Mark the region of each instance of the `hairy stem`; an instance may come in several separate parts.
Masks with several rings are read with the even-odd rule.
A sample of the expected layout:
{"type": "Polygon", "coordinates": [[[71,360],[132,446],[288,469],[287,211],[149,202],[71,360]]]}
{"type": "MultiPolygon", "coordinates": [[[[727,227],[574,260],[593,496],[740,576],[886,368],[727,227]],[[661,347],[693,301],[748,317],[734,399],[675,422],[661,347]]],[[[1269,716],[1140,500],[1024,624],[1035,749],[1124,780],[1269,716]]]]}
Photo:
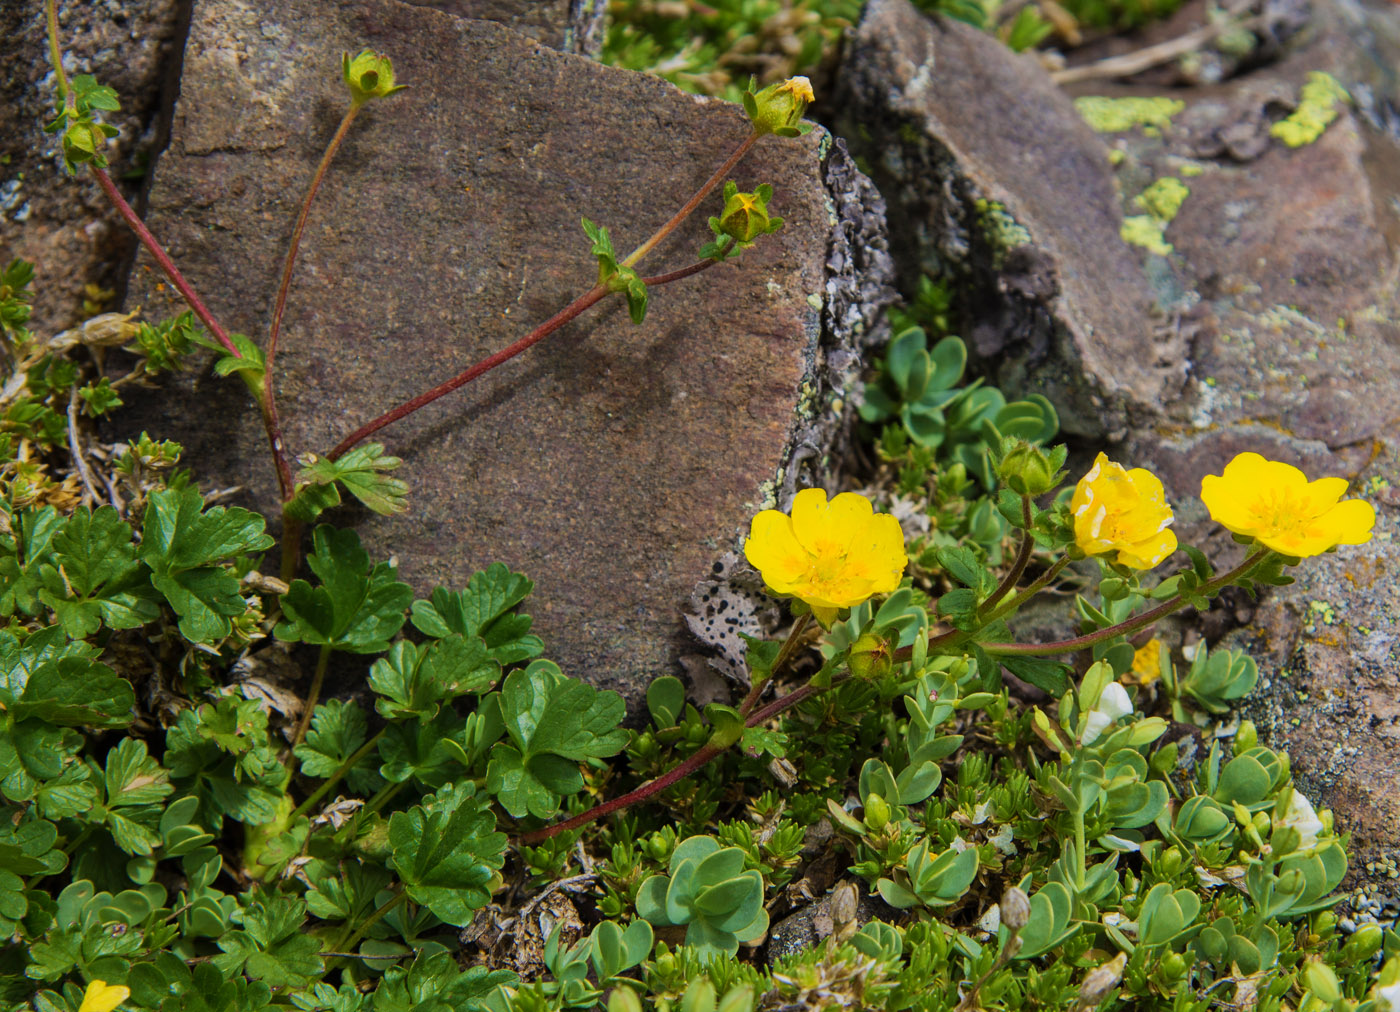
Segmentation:
{"type": "Polygon", "coordinates": [[[268,389],[272,390],[272,370],[277,351],[281,327],[294,267],[300,244],[313,202],[331,162],[347,134],[357,114],[362,107],[362,103],[352,101],[327,147],[314,173],[306,194],[303,199],[290,241],[277,292],[269,333],[266,357],[265,381],[268,389]]]}
{"type": "MultiPolygon", "coordinates": [[[[980,644],[991,655],[1044,656],[1075,652],[1122,635],[1132,635],[1184,606],[1189,600],[1185,594],[1178,594],[1161,605],[1121,623],[1069,639],[1042,644],[988,643],[980,644]]],[[[1269,553],[1269,549],[1260,549],[1234,569],[1202,584],[1192,596],[1208,596],[1231,584],[1257,566],[1269,553]]]]}
{"type": "Polygon", "coordinates": [[[721,262],[714,259],[707,259],[683,268],[662,274],[641,278],[642,282],[649,287],[663,285],[689,277],[701,272],[721,262]]]}
{"type": "MultiPolygon", "coordinates": [[[[564,832],[571,831],[621,809],[650,798],[705,766],[725,750],[711,745],[706,745],[671,770],[627,793],[563,821],[522,835],[519,842],[523,845],[537,844],[564,832]]],[[[746,727],[757,726],[813,695],[838,684],[846,679],[835,679],[831,686],[819,688],[809,684],[787,694],[748,715],[745,722],[746,727]]]]}
{"type": "Polygon", "coordinates": [[[1031,556],[1034,542],[1030,530],[1032,522],[1031,501],[1029,495],[1021,495],[1024,526],[1018,553],[1011,568],[994,591],[979,607],[979,613],[989,611],[1016,586],[1024,572],[1031,556]]]}
{"type": "Polygon", "coordinates": [[[456,376],[415,397],[358,428],[338,444],[326,455],[329,460],[335,460],[378,431],[457,389],[524,351],[582,313],[607,295],[608,291],[603,285],[597,285],[525,336],[498,352],[482,360],[456,376]]]}
{"type": "Polygon", "coordinates": [[[329,645],[323,645],[320,650],[316,667],[303,711],[296,725],[287,761],[290,769],[295,762],[293,754],[295,748],[302,743],[309,725],[318,700],[332,650],[329,645]]]}
{"type": "Polygon", "coordinates": [[[353,952],[354,948],[372,926],[397,907],[407,901],[408,895],[405,891],[401,891],[379,907],[368,916],[348,938],[343,935],[331,949],[337,951],[353,952]]]}
{"type": "Polygon", "coordinates": [[[754,680],[749,691],[739,707],[739,715],[747,717],[756,704],[766,686],[780,674],[796,651],[800,638],[805,631],[811,619],[811,612],[806,612],[796,619],[774,662],[772,667],[766,677],[754,680]]]}
{"type": "Polygon", "coordinates": [[[691,198],[669,220],[641,245],[634,250],[619,266],[632,267],[675,230],[724,179],[755,144],[760,136],[752,131],[722,165],[708,178],[691,198]]]}
{"type": "Polygon", "coordinates": [[[307,814],[376,746],[387,730],[387,725],[373,735],[338,768],[304,801],[294,810],[289,818],[289,824],[293,824],[299,818],[307,814]]]}

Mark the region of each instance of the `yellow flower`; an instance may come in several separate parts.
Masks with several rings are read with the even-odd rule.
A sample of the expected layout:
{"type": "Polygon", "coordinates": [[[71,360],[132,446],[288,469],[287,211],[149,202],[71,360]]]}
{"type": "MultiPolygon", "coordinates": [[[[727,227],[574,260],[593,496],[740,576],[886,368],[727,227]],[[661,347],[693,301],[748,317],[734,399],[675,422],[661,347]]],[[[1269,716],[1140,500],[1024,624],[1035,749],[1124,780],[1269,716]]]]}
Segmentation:
{"type": "Polygon", "coordinates": [[[126,986],[110,985],[99,979],[94,979],[87,987],[78,1012],[111,1012],[129,997],[131,992],[126,986]]]}
{"type": "Polygon", "coordinates": [[[1117,550],[1117,563],[1137,569],[1151,569],[1177,549],[1177,538],[1168,528],[1174,517],[1166,502],[1162,482],[1147,470],[1139,468],[1127,470],[1100,452],[1091,470],[1077,483],[1071,503],[1076,544],[1087,555],[1098,555],[1117,550]]]}
{"type": "Polygon", "coordinates": [[[901,527],[893,515],[875,513],[869,500],[856,493],[841,493],[829,501],[823,489],[804,489],[795,495],[790,516],[776,510],[765,510],[754,517],[744,548],[746,558],[762,575],[767,586],[776,594],[795,597],[809,604],[820,621],[828,624],[840,608],[852,607],[877,594],[892,592],[897,588],[907,561],[901,527]]]}
{"type": "Polygon", "coordinates": [[[1345,478],[1329,477],[1309,482],[1303,472],[1289,464],[1267,460],[1257,453],[1247,452],[1237,455],[1225,468],[1222,476],[1208,475],[1203,479],[1201,496],[1212,518],[1234,533],[1251,538],[1283,555],[1299,558],[1322,554],[1342,544],[1353,545],[1369,542],[1376,517],[1374,507],[1360,499],[1339,501],[1349,485],[1345,478]]]}
{"type": "Polygon", "coordinates": [[[1147,686],[1159,678],[1161,673],[1162,642],[1155,636],[1135,651],[1130,672],[1136,685],[1147,686]]]}

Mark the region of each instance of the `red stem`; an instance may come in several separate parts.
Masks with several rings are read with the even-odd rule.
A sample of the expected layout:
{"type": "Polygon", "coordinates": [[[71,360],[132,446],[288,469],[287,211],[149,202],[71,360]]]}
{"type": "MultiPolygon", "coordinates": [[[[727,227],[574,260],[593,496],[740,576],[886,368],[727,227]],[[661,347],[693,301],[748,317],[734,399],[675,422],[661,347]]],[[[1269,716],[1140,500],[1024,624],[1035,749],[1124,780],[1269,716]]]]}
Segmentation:
{"type": "Polygon", "coordinates": [[[477,363],[465,371],[402,404],[359,428],[346,437],[327,454],[328,459],[334,461],[375,432],[455,390],[524,351],[605,297],[609,291],[603,286],[597,285],[531,332],[502,350],[477,363]]]}
{"type": "MultiPolygon", "coordinates": [[[[1187,601],[1185,594],[1178,594],[1158,607],[1116,625],[1065,640],[1042,644],[996,643],[981,643],[982,649],[994,656],[1000,655],[1039,656],[1069,653],[1090,647],[1120,635],[1130,635],[1149,626],[1182,607],[1187,601]]],[[[1230,584],[1251,569],[1269,553],[1269,549],[1260,549],[1234,569],[1201,585],[1194,596],[1209,594],[1230,584]]]]}
{"type": "Polygon", "coordinates": [[[188,304],[194,313],[227,351],[236,358],[242,357],[224,329],[215,319],[149,230],[120,193],[108,174],[102,168],[90,164],[90,168],[99,185],[126,222],[188,304]]]}
{"type": "Polygon", "coordinates": [[[662,285],[691,276],[712,267],[721,261],[708,259],[683,268],[663,274],[642,278],[641,280],[646,286],[662,285]]]}
{"type": "MultiPolygon", "coordinates": [[[[521,845],[532,845],[587,824],[611,813],[653,796],[706,765],[725,750],[707,744],[671,770],[631,791],[562,822],[553,824],[523,835],[520,839],[521,845]]],[[[748,716],[745,722],[746,727],[757,726],[823,689],[809,683],[771,702],[748,716]]]]}
{"type": "Polygon", "coordinates": [[[1030,496],[1022,495],[1023,519],[1025,524],[1017,556],[1012,566],[996,589],[979,607],[979,612],[989,611],[1008,593],[1015,587],[1025,570],[1032,553],[1033,540],[1030,530],[1032,520],[1030,496]]]}

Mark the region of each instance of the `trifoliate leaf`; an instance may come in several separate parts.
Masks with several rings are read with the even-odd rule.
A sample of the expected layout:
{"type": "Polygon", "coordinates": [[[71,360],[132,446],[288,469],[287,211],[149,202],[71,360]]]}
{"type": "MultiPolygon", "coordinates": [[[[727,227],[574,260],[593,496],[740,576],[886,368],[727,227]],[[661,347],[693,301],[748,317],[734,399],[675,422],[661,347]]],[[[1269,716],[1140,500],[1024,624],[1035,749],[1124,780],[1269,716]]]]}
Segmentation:
{"type": "Polygon", "coordinates": [[[261,551],[273,545],[272,538],[265,534],[265,518],[244,508],[213,507],[205,512],[201,496],[194,488],[168,489],[152,493],[143,526],[141,556],[152,571],[151,583],[163,594],[180,617],[180,632],[193,643],[213,643],[229,635],[231,628],[230,617],[243,614],[247,606],[239,594],[239,581],[221,563],[237,555],[261,551]]]}
{"type": "Polygon", "coordinates": [[[293,512],[304,520],[310,520],[330,506],[338,504],[339,496],[334,487],[338,483],[370,510],[381,515],[389,515],[405,511],[409,485],[384,473],[398,468],[402,462],[400,458],[385,455],[383,443],[368,443],[355,448],[333,461],[319,457],[310,457],[297,477],[297,498],[301,499],[304,492],[311,493],[303,503],[291,505],[293,512]]]}
{"type": "Polygon", "coordinates": [[[285,781],[285,771],[267,734],[267,714],[254,701],[223,697],[216,704],[183,711],[167,732],[164,761],[181,793],[199,797],[202,823],[218,830],[225,815],[248,824],[261,825],[274,819],[285,781]]]}
{"type": "Polygon", "coordinates": [[[761,727],[747,727],[742,734],[742,747],[752,756],[770,755],[776,758],[785,757],[788,737],[785,733],[761,727]]]}
{"type": "Polygon", "coordinates": [[[11,719],[17,722],[32,719],[63,726],[119,727],[132,721],[131,709],[135,704],[135,696],[130,684],[104,665],[84,658],[67,657],[40,665],[30,675],[18,700],[9,702],[8,708],[11,719]]]}
{"type": "Polygon", "coordinates": [[[397,720],[412,714],[428,721],[436,716],[442,703],[467,693],[486,691],[493,686],[500,673],[500,665],[488,657],[485,643],[478,637],[453,635],[429,644],[418,645],[405,641],[396,642],[385,656],[375,661],[370,670],[369,685],[382,698],[376,699],[376,708],[386,719],[397,720]]]}
{"type": "Polygon", "coordinates": [[[408,967],[395,966],[388,969],[374,995],[374,1012],[454,1012],[458,1010],[483,1010],[491,1007],[486,998],[499,986],[511,986],[519,983],[519,979],[512,971],[490,970],[483,966],[474,966],[462,971],[453,954],[432,943],[427,944],[408,967]]]}
{"type": "Polygon", "coordinates": [[[314,587],[305,580],[295,580],[281,601],[287,620],[275,627],[278,640],[310,643],[352,653],[379,653],[389,649],[389,639],[403,626],[406,610],[413,598],[411,587],[396,580],[397,569],[388,562],[372,565],[355,532],[321,525],[314,531],[314,550],[306,562],[321,583],[314,587]]]}
{"type": "MultiPolygon", "coordinates": [[[[333,700],[316,707],[305,741],[293,751],[301,763],[302,774],[310,777],[327,778],[334,774],[367,739],[367,718],[363,709],[347,701],[333,700]]],[[[375,760],[367,756],[345,774],[346,783],[355,793],[368,794],[380,788],[384,782],[375,769],[375,760]]]]}
{"type": "Polygon", "coordinates": [[[428,601],[415,601],[412,606],[412,624],[426,635],[441,639],[454,633],[466,636],[481,636],[496,662],[507,665],[538,657],[544,646],[539,637],[528,633],[532,623],[531,617],[513,611],[532,591],[533,583],[527,576],[513,572],[504,564],[497,562],[471,576],[465,589],[456,592],[436,588],[428,601]]]}
{"type": "Polygon", "coordinates": [[[376,895],[391,884],[392,875],[381,866],[357,861],[333,862],[312,861],[303,870],[305,878],[313,887],[306,895],[308,909],[314,915],[324,920],[335,920],[355,923],[374,911],[376,895]]]}
{"type": "Polygon", "coordinates": [[[408,721],[390,725],[380,742],[379,752],[384,760],[378,771],[387,780],[397,783],[412,778],[434,790],[461,774],[470,764],[469,754],[458,737],[464,730],[461,720],[451,710],[444,710],[432,721],[408,721]]]}
{"type": "Polygon", "coordinates": [[[53,507],[45,507],[38,511],[22,511],[9,517],[9,531],[0,532],[0,615],[9,616],[17,611],[27,615],[37,615],[40,608],[38,595],[42,585],[40,569],[52,556],[52,540],[63,525],[63,520],[53,507]]]}
{"type": "Polygon", "coordinates": [[[149,805],[160,801],[173,792],[168,773],[153,757],[149,756],[145,742],[136,738],[125,738],[107,754],[104,781],[108,806],[149,805]]]}
{"type": "Polygon", "coordinates": [[[449,925],[464,926],[470,923],[475,912],[489,902],[492,874],[503,865],[506,835],[495,831],[495,818],[487,798],[476,796],[474,784],[465,782],[443,788],[406,812],[396,812],[390,817],[389,834],[393,864],[411,900],[425,906],[449,925]]]}
{"type": "Polygon", "coordinates": [[[500,697],[502,718],[513,745],[499,744],[492,749],[487,784],[509,813],[519,819],[527,813],[546,818],[558,811],[561,795],[574,793],[583,786],[577,763],[616,754],[625,746],[629,734],[619,726],[626,710],[621,696],[611,690],[599,691],[580,681],[564,676],[554,663],[536,659],[527,669],[507,675],[500,697]]]}
{"type": "Polygon", "coordinates": [[[34,800],[41,814],[48,819],[71,818],[91,811],[99,802],[98,788],[88,767],[80,762],[74,762],[66,767],[56,779],[48,780],[39,785],[34,795],[34,800]]]}

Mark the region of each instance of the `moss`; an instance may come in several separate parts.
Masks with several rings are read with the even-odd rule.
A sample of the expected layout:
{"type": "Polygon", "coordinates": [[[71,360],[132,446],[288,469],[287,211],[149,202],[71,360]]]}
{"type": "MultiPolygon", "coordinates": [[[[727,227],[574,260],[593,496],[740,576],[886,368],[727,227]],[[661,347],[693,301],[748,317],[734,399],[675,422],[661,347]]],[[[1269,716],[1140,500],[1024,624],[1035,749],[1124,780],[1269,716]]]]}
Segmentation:
{"type": "Polygon", "coordinates": [[[993,265],[1000,269],[1006,252],[1019,246],[1030,244],[1032,239],[1028,230],[1018,223],[1000,202],[978,198],[975,204],[979,228],[993,250],[993,265]]]}
{"type": "Polygon", "coordinates": [[[1135,97],[1113,98],[1101,96],[1085,96],[1075,100],[1074,107],[1093,130],[1103,133],[1124,132],[1140,126],[1160,129],[1170,125],[1171,119],[1185,108],[1185,103],[1180,100],[1161,97],[1135,97]]]}
{"type": "Polygon", "coordinates": [[[1339,114],[1337,104],[1350,102],[1350,96],[1335,78],[1323,72],[1311,72],[1301,90],[1298,106],[1291,115],[1271,126],[1271,136],[1278,138],[1290,147],[1300,147],[1316,141],[1339,114]]]}
{"type": "Polygon", "coordinates": [[[1150,252],[1164,256],[1174,251],[1172,245],[1165,240],[1164,233],[1167,223],[1150,214],[1126,217],[1120,229],[1120,234],[1124,241],[1145,248],[1150,252]]]}
{"type": "Polygon", "coordinates": [[[1153,182],[1135,200],[1135,204],[1157,218],[1165,225],[1173,220],[1190,191],[1180,180],[1173,177],[1164,177],[1153,182]]]}

